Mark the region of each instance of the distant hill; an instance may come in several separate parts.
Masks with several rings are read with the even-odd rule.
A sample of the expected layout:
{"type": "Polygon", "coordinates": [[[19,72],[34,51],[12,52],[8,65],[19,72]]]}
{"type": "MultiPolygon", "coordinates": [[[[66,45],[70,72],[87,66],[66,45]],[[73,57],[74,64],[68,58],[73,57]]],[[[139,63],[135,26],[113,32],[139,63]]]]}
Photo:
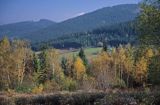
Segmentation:
{"type": "Polygon", "coordinates": [[[80,16],[58,23],[53,22],[48,20],[41,20],[37,22],[30,21],[11,24],[0,26],[0,37],[4,36],[5,35],[9,36],[11,38],[15,37],[20,38],[28,39],[34,42],[46,41],[52,39],[73,33],[81,32],[85,32],[90,31],[96,28],[104,26],[112,26],[112,25],[121,23],[134,20],[137,16],[139,12],[139,8],[137,4],[121,4],[123,5],[119,5],[111,7],[106,7],[80,16]]]}
{"type": "Polygon", "coordinates": [[[26,38],[33,40],[46,40],[55,38],[63,35],[66,34],[74,33],[79,32],[83,32],[91,30],[97,28],[97,27],[115,25],[113,24],[121,23],[129,21],[134,20],[137,16],[139,12],[139,8],[137,4],[124,4],[122,5],[118,5],[116,6],[103,8],[90,13],[88,13],[84,15],[70,19],[55,25],[53,25],[43,29],[30,34],[26,38]],[[37,37],[38,35],[39,37],[39,38],[37,37]]]}
{"type": "Polygon", "coordinates": [[[11,38],[24,38],[24,36],[25,36],[32,32],[37,31],[52,25],[52,26],[56,24],[55,22],[49,20],[43,19],[42,19],[38,21],[27,21],[15,23],[3,25],[0,25],[0,38],[6,35],[7,36],[11,38]]]}

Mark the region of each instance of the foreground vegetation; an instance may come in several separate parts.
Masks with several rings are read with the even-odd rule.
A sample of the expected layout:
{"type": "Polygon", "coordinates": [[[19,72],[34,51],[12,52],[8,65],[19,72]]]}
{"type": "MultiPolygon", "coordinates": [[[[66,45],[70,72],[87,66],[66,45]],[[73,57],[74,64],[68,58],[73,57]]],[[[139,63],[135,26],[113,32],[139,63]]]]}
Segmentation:
{"type": "Polygon", "coordinates": [[[4,95],[0,97],[0,104],[3,105],[159,105],[160,103],[160,93],[154,92],[144,92],[146,91],[140,92],[135,91],[133,92],[122,92],[122,89],[121,92],[81,92],[63,92],[48,94],[30,95],[23,94],[17,95],[12,95],[12,97],[8,95],[4,95]]]}

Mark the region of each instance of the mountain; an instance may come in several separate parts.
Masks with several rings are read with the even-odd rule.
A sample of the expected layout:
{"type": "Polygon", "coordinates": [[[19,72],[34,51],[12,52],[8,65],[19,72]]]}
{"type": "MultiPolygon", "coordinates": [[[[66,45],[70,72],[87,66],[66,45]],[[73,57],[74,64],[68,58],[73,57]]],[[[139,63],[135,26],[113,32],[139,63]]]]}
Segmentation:
{"type": "Polygon", "coordinates": [[[112,25],[121,23],[134,20],[137,16],[139,12],[139,6],[136,4],[124,4],[115,6],[111,7],[107,7],[88,13],[85,14],[74,18],[69,19],[65,21],[58,23],[53,22],[48,20],[41,20],[37,22],[31,21],[29,21],[17,23],[5,25],[0,26],[0,37],[6,35],[11,38],[15,38],[15,37],[19,38],[28,39],[32,41],[33,42],[38,42],[45,41],[73,33],[81,32],[85,32],[90,31],[96,28],[104,26],[112,26],[112,25]]]}
{"type": "Polygon", "coordinates": [[[56,24],[55,22],[49,20],[43,19],[42,19],[38,21],[27,21],[15,23],[3,25],[0,26],[0,38],[4,36],[5,35],[9,37],[10,38],[25,38],[23,37],[30,33],[36,31],[40,30],[52,25],[52,26],[56,24]]]}
{"type": "Polygon", "coordinates": [[[106,7],[81,16],[70,19],[62,22],[55,25],[53,25],[38,31],[36,31],[30,34],[25,37],[26,38],[33,40],[42,41],[55,38],[59,37],[63,35],[72,33],[89,31],[90,30],[94,29],[98,27],[105,26],[110,26],[116,24],[125,22],[129,21],[134,20],[137,16],[139,12],[139,6],[136,4],[122,4],[124,5],[119,5],[111,7],[106,7]]]}

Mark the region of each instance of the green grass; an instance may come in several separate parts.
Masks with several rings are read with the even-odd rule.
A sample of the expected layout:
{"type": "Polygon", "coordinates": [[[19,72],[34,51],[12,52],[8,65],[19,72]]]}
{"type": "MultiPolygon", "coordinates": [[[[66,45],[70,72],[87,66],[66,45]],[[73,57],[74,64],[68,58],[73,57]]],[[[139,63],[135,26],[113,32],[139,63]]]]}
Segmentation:
{"type": "MultiPolygon", "coordinates": [[[[96,55],[103,49],[99,47],[97,48],[85,48],[84,51],[86,55],[87,58],[91,58],[96,56],[96,55]]],[[[79,51],[80,50],[72,51],[68,51],[70,50],[67,51],[63,53],[61,53],[61,57],[66,56],[74,56],[78,55],[79,51]]]]}

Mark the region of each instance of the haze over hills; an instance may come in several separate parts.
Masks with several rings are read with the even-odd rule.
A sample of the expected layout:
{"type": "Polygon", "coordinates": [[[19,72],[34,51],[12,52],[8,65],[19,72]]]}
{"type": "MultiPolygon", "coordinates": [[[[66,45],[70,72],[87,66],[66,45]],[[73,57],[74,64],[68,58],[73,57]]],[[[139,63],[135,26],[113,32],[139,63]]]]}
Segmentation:
{"type": "MultiPolygon", "coordinates": [[[[83,15],[55,24],[55,23],[50,21],[44,22],[46,24],[36,24],[33,22],[29,22],[27,25],[25,22],[12,24],[1,26],[0,27],[0,37],[2,37],[2,35],[7,35],[10,37],[16,37],[28,39],[34,41],[45,41],[47,40],[56,38],[66,34],[69,34],[79,32],[84,32],[89,31],[102,26],[110,26],[116,24],[134,20],[137,16],[139,12],[139,8],[137,4],[122,4],[124,5],[119,5],[111,7],[106,7],[83,15]]],[[[39,21],[40,23],[43,21],[39,21]]]]}
{"type": "Polygon", "coordinates": [[[15,23],[3,25],[0,26],[0,38],[4,36],[8,36],[10,38],[22,38],[26,35],[30,33],[35,31],[40,30],[49,26],[56,24],[57,23],[46,19],[42,19],[38,21],[27,21],[15,23]]]}

